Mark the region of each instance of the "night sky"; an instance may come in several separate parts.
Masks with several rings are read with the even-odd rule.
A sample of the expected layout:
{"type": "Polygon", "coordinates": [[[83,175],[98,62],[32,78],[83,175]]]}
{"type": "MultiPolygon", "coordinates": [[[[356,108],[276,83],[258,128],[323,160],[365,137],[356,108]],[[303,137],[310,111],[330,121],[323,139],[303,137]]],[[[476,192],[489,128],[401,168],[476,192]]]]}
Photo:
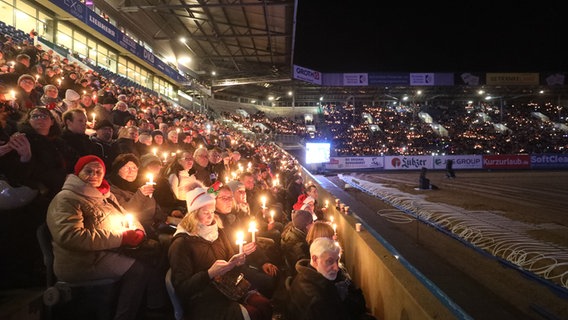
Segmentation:
{"type": "Polygon", "coordinates": [[[507,7],[496,1],[486,3],[459,1],[444,6],[427,2],[420,4],[395,4],[376,1],[361,1],[349,2],[329,1],[327,6],[312,0],[298,0],[298,6],[294,58],[294,64],[322,72],[535,72],[568,71],[568,50],[564,49],[568,41],[568,24],[559,2],[544,6],[544,2],[514,3],[507,7]]]}

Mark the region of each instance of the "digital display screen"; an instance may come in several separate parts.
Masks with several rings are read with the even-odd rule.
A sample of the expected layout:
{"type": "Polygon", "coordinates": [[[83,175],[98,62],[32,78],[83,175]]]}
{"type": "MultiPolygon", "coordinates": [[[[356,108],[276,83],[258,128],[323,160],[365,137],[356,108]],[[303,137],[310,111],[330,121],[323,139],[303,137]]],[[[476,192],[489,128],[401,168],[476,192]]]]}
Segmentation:
{"type": "Polygon", "coordinates": [[[306,154],[305,158],[306,160],[306,164],[323,163],[328,163],[330,159],[330,143],[306,143],[306,154]]]}

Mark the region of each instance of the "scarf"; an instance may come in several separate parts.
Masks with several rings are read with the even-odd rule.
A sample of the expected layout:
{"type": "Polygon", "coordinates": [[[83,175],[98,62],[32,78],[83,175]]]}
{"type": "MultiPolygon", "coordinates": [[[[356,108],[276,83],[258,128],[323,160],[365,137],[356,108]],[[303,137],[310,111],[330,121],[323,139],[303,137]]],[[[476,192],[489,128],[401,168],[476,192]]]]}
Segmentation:
{"type": "Polygon", "coordinates": [[[106,195],[109,191],[110,193],[110,186],[108,182],[104,179],[103,180],[101,184],[97,189],[102,193],[100,194],[106,195]]]}
{"type": "Polygon", "coordinates": [[[218,237],[218,227],[215,221],[212,225],[208,226],[206,226],[200,223],[198,223],[198,227],[197,234],[198,235],[204,239],[211,242],[215,241],[218,237]]]}
{"type": "Polygon", "coordinates": [[[135,193],[139,187],[139,183],[135,180],[136,181],[130,182],[125,180],[117,174],[109,177],[109,181],[115,186],[122,190],[130,191],[131,192],[135,193]]]}

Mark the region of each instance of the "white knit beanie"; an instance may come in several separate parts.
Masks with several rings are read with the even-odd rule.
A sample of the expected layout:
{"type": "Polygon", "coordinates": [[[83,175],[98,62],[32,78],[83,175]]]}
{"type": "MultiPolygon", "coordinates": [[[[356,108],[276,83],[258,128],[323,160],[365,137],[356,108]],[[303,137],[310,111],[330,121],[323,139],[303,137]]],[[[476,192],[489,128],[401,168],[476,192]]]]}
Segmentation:
{"type": "Polygon", "coordinates": [[[76,101],[80,99],[81,97],[77,92],[71,89],[67,89],[65,93],[65,100],[68,101],[76,101]]]}
{"type": "Polygon", "coordinates": [[[209,194],[205,188],[197,187],[186,193],[186,201],[188,212],[195,211],[209,204],[215,204],[215,197],[211,194],[209,194]]]}

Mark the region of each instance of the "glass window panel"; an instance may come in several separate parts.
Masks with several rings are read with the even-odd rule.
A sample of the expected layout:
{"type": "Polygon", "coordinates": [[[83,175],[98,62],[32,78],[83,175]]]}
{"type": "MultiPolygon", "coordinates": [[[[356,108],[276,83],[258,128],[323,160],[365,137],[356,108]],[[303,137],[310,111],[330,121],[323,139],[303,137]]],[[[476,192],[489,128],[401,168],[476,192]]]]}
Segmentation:
{"type": "Polygon", "coordinates": [[[86,44],[77,40],[75,40],[74,43],[73,50],[84,57],[88,56],[88,48],[86,44]]]}
{"type": "Polygon", "coordinates": [[[16,29],[17,29],[24,31],[27,35],[31,30],[36,28],[36,19],[28,14],[24,12],[19,10],[15,10],[16,20],[16,26],[15,24],[16,29]]]}
{"type": "Polygon", "coordinates": [[[72,29],[68,24],[60,22],[57,27],[58,28],[58,32],[61,32],[66,34],[70,36],[71,36],[72,32],[72,29]]]}
{"type": "Polygon", "coordinates": [[[15,7],[20,11],[26,14],[35,18],[36,16],[36,9],[30,5],[20,0],[18,0],[16,1],[16,5],[15,7]]]}
{"type": "Polygon", "coordinates": [[[122,76],[126,76],[127,74],[127,69],[126,65],[123,64],[119,62],[118,65],[118,74],[122,76]]]}
{"type": "Polygon", "coordinates": [[[56,41],[57,44],[66,48],[72,48],[72,40],[71,36],[63,32],[57,32],[56,41]]]}
{"type": "Polygon", "coordinates": [[[13,21],[14,11],[14,7],[9,4],[3,1],[0,1],[0,20],[4,22],[9,25],[14,25],[13,21]]]}

